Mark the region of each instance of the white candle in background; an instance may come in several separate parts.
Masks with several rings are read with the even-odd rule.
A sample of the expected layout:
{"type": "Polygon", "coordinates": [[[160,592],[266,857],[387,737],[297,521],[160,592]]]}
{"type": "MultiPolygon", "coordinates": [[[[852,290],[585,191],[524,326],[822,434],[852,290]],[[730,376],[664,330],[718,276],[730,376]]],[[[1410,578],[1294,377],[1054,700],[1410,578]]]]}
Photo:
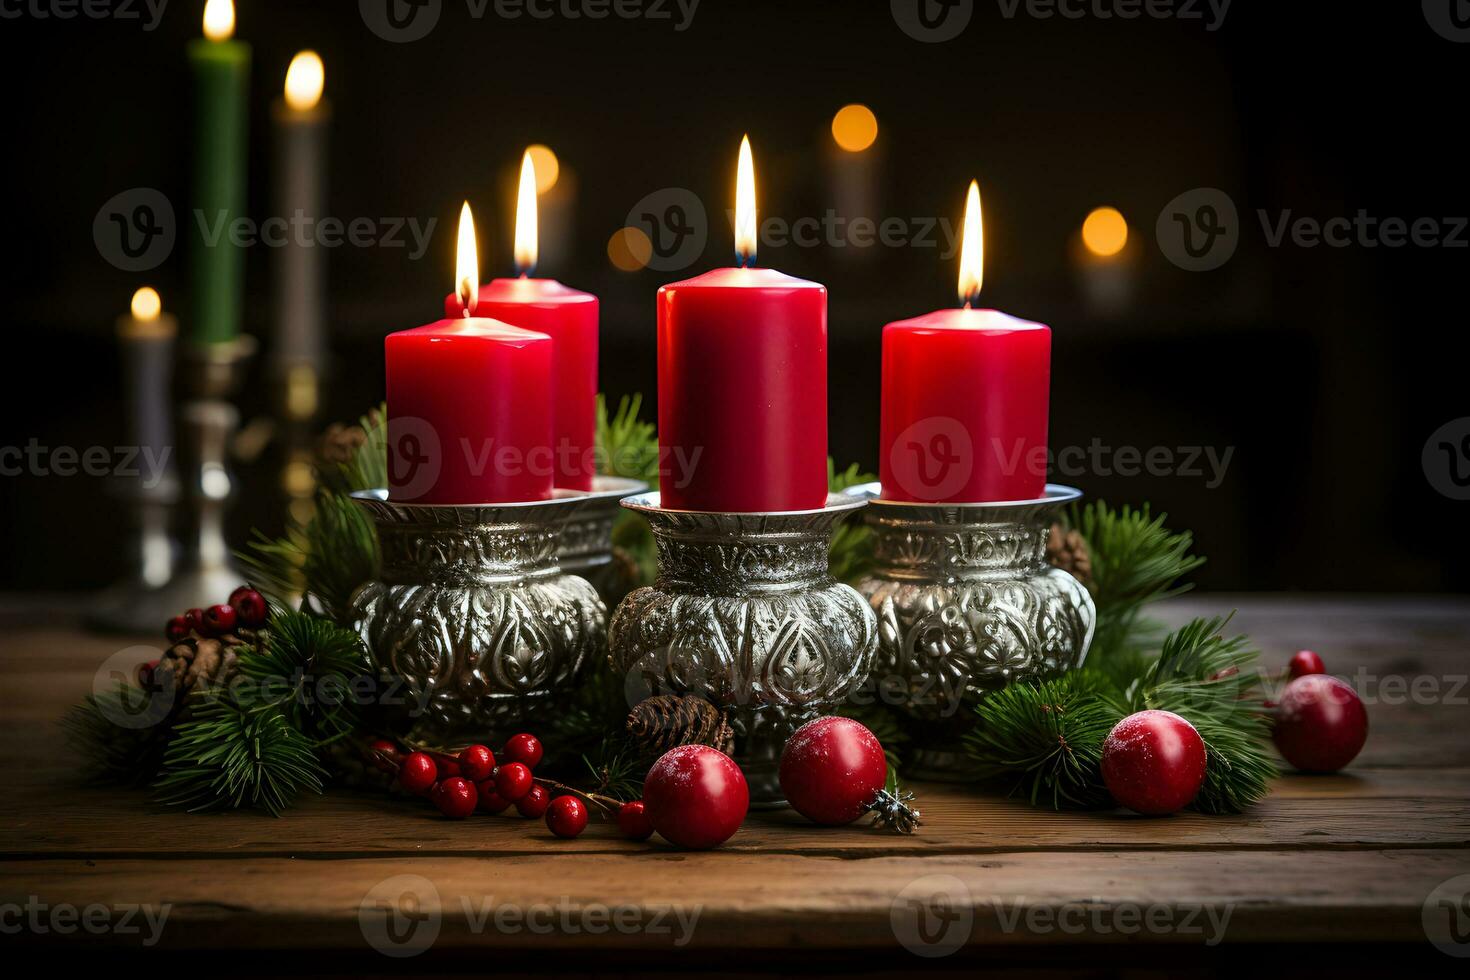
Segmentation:
{"type": "MultiPolygon", "coordinates": [[[[879,131],[878,121],[870,108],[861,104],[848,104],[835,113],[831,125],[831,139],[826,154],[832,205],[838,217],[845,220],[843,227],[851,231],[853,222],[861,218],[877,229],[885,216],[879,214],[878,191],[880,164],[877,142],[879,131]]],[[[829,253],[840,259],[855,261],[873,260],[881,247],[875,230],[862,232],[858,237],[865,244],[861,247],[849,240],[844,247],[831,249],[829,253]]]]}
{"type": "Polygon", "coordinates": [[[1118,209],[1105,206],[1096,208],[1087,216],[1073,246],[1073,253],[1085,305],[1091,315],[1103,317],[1115,317],[1126,313],[1132,304],[1136,275],[1136,249],[1131,241],[1127,221],[1118,209]]]}
{"type": "Polygon", "coordinates": [[[317,223],[325,216],[328,104],[323,100],[324,68],[320,58],[314,51],[302,51],[293,58],[286,76],[283,99],[276,102],[273,113],[276,146],[275,179],[276,197],[274,215],[287,222],[286,245],[276,250],[274,262],[274,337],[272,359],[279,373],[289,374],[293,368],[321,368],[325,345],[325,250],[316,240],[317,223]]]}

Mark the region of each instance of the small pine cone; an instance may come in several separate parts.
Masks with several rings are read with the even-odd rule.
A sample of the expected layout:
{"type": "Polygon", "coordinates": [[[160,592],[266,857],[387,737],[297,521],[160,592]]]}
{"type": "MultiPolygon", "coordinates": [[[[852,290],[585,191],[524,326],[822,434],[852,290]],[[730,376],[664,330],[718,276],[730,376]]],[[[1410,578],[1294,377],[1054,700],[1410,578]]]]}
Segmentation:
{"type": "Polygon", "coordinates": [[[723,713],[703,698],[696,696],[661,695],[646,699],[634,707],[628,717],[626,725],[628,732],[639,746],[651,752],[662,753],[681,745],[703,743],[729,755],[733,747],[733,733],[723,713]]]}
{"type": "Polygon", "coordinates": [[[1092,563],[1087,542],[1079,532],[1065,528],[1061,523],[1051,525],[1046,546],[1048,563],[1071,574],[1085,587],[1091,588],[1092,582],[1092,563]]]}
{"type": "Polygon", "coordinates": [[[205,639],[190,637],[171,647],[160,660],[153,674],[156,683],[171,682],[175,690],[187,694],[200,685],[210,686],[227,684],[234,676],[237,668],[237,648],[219,639],[205,639]]]}

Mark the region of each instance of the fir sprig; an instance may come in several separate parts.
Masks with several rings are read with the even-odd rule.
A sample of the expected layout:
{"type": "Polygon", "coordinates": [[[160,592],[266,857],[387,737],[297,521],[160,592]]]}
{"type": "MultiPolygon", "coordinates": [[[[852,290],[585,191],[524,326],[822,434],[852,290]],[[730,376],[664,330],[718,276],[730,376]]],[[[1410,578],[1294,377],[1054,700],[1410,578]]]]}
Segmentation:
{"type": "MultiPolygon", "coordinates": [[[[830,548],[830,561],[831,573],[838,581],[854,584],[872,568],[871,530],[856,517],[841,522],[835,529],[830,548]]],[[[834,461],[829,456],[828,463],[829,493],[839,493],[851,487],[876,481],[875,475],[864,472],[856,463],[839,472],[834,461]]]]}
{"type": "Polygon", "coordinates": [[[72,707],[61,720],[68,746],[82,762],[84,776],[92,781],[131,786],[142,786],[152,781],[161,766],[170,731],[164,719],[155,724],[132,726],[118,724],[116,719],[140,717],[151,699],[149,691],[118,681],[111,689],[89,695],[72,707]]]}
{"type": "Polygon", "coordinates": [[[317,617],[281,607],[275,611],[258,647],[245,650],[239,657],[239,674],[259,683],[265,690],[277,692],[275,700],[294,728],[324,741],[350,734],[358,725],[357,681],[371,674],[361,640],[356,634],[317,617]]]}
{"type": "Polygon", "coordinates": [[[596,404],[596,433],[599,468],[605,475],[641,480],[657,488],[659,475],[659,453],[656,426],[639,418],[642,401],[642,395],[624,396],[620,401],[617,411],[610,416],[605,396],[599,393],[596,404]]]}

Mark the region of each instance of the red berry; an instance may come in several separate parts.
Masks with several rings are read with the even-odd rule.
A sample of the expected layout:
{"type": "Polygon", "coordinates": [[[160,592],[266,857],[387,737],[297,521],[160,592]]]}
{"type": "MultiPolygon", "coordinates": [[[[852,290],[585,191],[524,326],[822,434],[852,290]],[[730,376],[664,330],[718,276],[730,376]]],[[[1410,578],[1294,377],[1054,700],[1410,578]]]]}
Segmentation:
{"type": "Polygon", "coordinates": [[[539,740],[532,734],[522,733],[513,736],[507,741],[501,754],[502,760],[521,763],[533,770],[543,757],[543,747],[539,740]]]}
{"type": "Polygon", "coordinates": [[[521,762],[502,763],[496,770],[494,777],[497,791],[501,797],[511,802],[517,802],[529,792],[533,784],[533,776],[531,770],[521,762]]]}
{"type": "Polygon", "coordinates": [[[219,604],[209,607],[203,614],[202,625],[206,635],[216,637],[226,635],[235,629],[237,621],[237,616],[235,611],[230,605],[219,604]]]}
{"type": "Polygon", "coordinates": [[[435,763],[437,768],[438,778],[443,779],[462,776],[462,772],[457,758],[440,752],[428,753],[435,763]]]}
{"type": "Polygon", "coordinates": [[[1304,650],[1296,653],[1289,662],[1288,669],[1290,677],[1294,679],[1305,676],[1325,673],[1325,666],[1320,656],[1312,651],[1304,650]]]}
{"type": "Polygon", "coordinates": [[[746,779],[734,761],[714,748],[701,745],[686,745],[672,749],[657,760],[649,771],[645,784],[644,800],[651,822],[658,833],[672,844],[689,849],[706,849],[715,847],[727,840],[737,831],[748,810],[749,794],[746,779]]]}
{"type": "Polygon", "coordinates": [[[1101,763],[1103,777],[1109,791],[1118,803],[1141,814],[1162,815],[1173,813],[1187,806],[1197,795],[1205,777],[1207,754],[1203,740],[1194,726],[1177,714],[1158,710],[1146,710],[1132,715],[1119,722],[1104,741],[1101,763]]]}
{"type": "Polygon", "coordinates": [[[539,784],[535,784],[515,805],[522,816],[530,818],[539,818],[545,814],[551,801],[549,792],[539,784]]]}
{"type": "Polygon", "coordinates": [[[512,804],[503,798],[496,792],[494,781],[487,779],[477,784],[478,798],[477,809],[481,812],[491,814],[500,814],[512,804]]]}
{"type": "Polygon", "coordinates": [[[156,673],[160,661],[156,659],[140,664],[137,670],[137,683],[143,690],[153,690],[156,673]]]}
{"type": "Polygon", "coordinates": [[[447,817],[454,819],[463,819],[475,810],[477,803],[477,791],[473,783],[461,777],[454,777],[440,782],[434,787],[432,799],[437,808],[447,817]]]}
{"type": "Polygon", "coordinates": [[[577,797],[568,795],[559,797],[551,801],[545,813],[546,824],[555,835],[564,838],[574,838],[581,834],[588,824],[589,815],[585,804],[577,797]]]}
{"type": "Polygon", "coordinates": [[[410,793],[422,795],[430,791],[438,779],[438,770],[433,759],[425,752],[413,752],[403,759],[398,771],[398,779],[400,786],[410,793]]]}
{"type": "Polygon", "coordinates": [[[263,627],[268,619],[269,609],[267,602],[260,593],[247,587],[241,587],[231,594],[229,605],[236,612],[240,626],[253,629],[263,627]]]}
{"type": "Polygon", "coordinates": [[[171,618],[165,627],[166,638],[173,643],[177,643],[187,638],[191,630],[188,620],[185,616],[181,615],[171,618]]]}
{"type": "Polygon", "coordinates": [[[887,763],[882,746],[870,730],[853,719],[832,716],[819,718],[804,725],[793,734],[782,752],[779,771],[780,785],[791,806],[804,816],[818,824],[841,825],[851,823],[867,812],[887,779],[887,763]]]}
{"type": "Polygon", "coordinates": [[[369,744],[367,753],[369,761],[377,768],[382,771],[391,773],[396,771],[401,767],[402,757],[397,745],[388,739],[377,739],[369,744]]]}
{"type": "Polygon", "coordinates": [[[1282,754],[1293,767],[1306,772],[1335,772],[1350,763],[1362,749],[1368,735],[1368,717],[1363,703],[1351,686],[1338,678],[1325,674],[1309,674],[1290,682],[1283,693],[1274,715],[1273,738],[1282,754]]]}
{"type": "Polygon", "coordinates": [[[203,635],[204,631],[204,611],[198,608],[194,608],[185,612],[183,616],[186,624],[191,632],[198,633],[203,635]]]}
{"type": "Polygon", "coordinates": [[[625,837],[635,841],[645,841],[653,834],[654,827],[648,815],[645,803],[640,800],[624,803],[620,808],[617,819],[620,830],[625,837]]]}
{"type": "Polygon", "coordinates": [[[467,747],[459,753],[458,762],[461,773],[466,777],[477,783],[492,778],[495,767],[495,759],[489,748],[483,745],[476,744],[467,747]]]}

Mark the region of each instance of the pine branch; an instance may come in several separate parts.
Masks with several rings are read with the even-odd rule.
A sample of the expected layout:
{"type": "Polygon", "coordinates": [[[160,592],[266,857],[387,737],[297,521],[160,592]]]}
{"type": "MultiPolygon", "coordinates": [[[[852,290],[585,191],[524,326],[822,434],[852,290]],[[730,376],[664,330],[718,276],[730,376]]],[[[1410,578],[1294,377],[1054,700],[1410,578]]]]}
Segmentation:
{"type": "Polygon", "coordinates": [[[273,699],[295,729],[325,741],[350,733],[358,726],[360,711],[353,694],[359,680],[371,674],[359,635],[318,617],[288,609],[275,609],[258,648],[243,651],[239,658],[240,673],[276,695],[273,699]]]}
{"type": "Polygon", "coordinates": [[[161,767],[169,733],[165,718],[158,723],[136,727],[118,724],[113,719],[139,717],[146,708],[151,695],[139,688],[119,681],[113,689],[88,696],[68,710],[61,722],[68,747],[80,759],[84,776],[92,781],[130,786],[141,786],[151,782],[161,767]]]}
{"type": "Polygon", "coordinates": [[[640,480],[656,488],[659,476],[659,449],[655,425],[639,418],[642,400],[642,395],[623,396],[616,412],[610,419],[605,395],[599,394],[597,398],[596,433],[599,468],[604,475],[640,480]]]}
{"type": "MultiPolygon", "coordinates": [[[[832,575],[839,581],[853,585],[871,570],[873,561],[871,531],[859,518],[851,518],[838,524],[834,531],[830,551],[830,566],[832,575]]],[[[833,459],[828,457],[829,493],[839,493],[853,486],[876,481],[876,477],[862,471],[857,464],[850,465],[846,470],[839,472],[833,459]]]]}
{"type": "Polygon", "coordinates": [[[244,551],[237,553],[253,586],[279,606],[316,607],[335,622],[345,622],[351,597],[358,587],[376,576],[379,560],[376,532],[369,517],[350,497],[336,490],[319,490],[313,516],[306,524],[290,523],[284,536],[274,540],[256,531],[244,551]]]}

